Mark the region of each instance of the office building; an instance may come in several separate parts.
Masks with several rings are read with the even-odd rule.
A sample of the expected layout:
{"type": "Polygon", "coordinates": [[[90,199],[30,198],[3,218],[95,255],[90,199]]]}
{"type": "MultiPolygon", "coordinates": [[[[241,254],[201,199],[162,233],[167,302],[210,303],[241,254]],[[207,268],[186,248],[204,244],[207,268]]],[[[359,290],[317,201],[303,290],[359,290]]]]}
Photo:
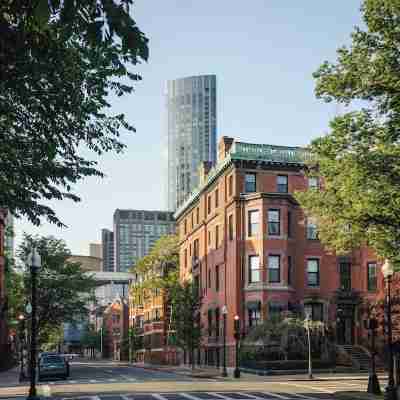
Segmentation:
{"type": "Polygon", "coordinates": [[[216,131],[217,127],[216,114],[216,75],[202,75],[167,81],[166,88],[167,125],[168,153],[168,209],[173,212],[183,201],[199,184],[198,173],[198,168],[201,162],[207,161],[214,165],[216,161],[216,131]]]}
{"type": "Polygon", "coordinates": [[[114,233],[107,229],[102,229],[102,253],[103,267],[103,271],[108,272],[112,272],[115,270],[114,257],[114,233]]]}
{"type": "Polygon", "coordinates": [[[99,258],[103,259],[101,258],[103,257],[102,250],[102,244],[100,243],[90,243],[89,246],[89,256],[99,258]]]}
{"type": "Polygon", "coordinates": [[[125,272],[135,265],[138,260],[148,254],[155,242],[163,235],[175,233],[175,224],[172,212],[160,211],[128,210],[123,210],[117,209],[114,214],[114,243],[115,265],[115,271],[120,272],[125,272]]]}

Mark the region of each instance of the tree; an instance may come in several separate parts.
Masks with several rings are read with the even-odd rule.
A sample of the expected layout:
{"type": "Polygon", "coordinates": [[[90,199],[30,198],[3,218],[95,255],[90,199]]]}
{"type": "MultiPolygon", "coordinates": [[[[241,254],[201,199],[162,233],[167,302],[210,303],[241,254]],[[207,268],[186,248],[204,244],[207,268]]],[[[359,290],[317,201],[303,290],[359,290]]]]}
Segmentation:
{"type": "Polygon", "coordinates": [[[173,337],[176,345],[181,348],[189,354],[190,354],[190,363],[193,369],[195,364],[194,357],[194,352],[196,348],[199,348],[202,334],[200,319],[200,311],[201,303],[199,295],[199,289],[193,282],[189,281],[181,283],[177,280],[174,286],[170,287],[169,293],[171,304],[172,321],[174,333],[173,337]]]}
{"type": "MultiPolygon", "coordinates": [[[[68,261],[71,254],[64,241],[51,237],[45,237],[33,236],[25,234],[19,249],[18,254],[21,260],[25,260],[31,247],[36,247],[41,256],[42,264],[38,274],[37,296],[38,302],[38,341],[41,345],[46,342],[50,332],[66,323],[78,323],[85,319],[89,312],[88,305],[93,296],[96,282],[81,269],[80,264],[68,261]]],[[[30,274],[29,268],[25,268],[23,275],[25,291],[25,301],[29,301],[31,295],[30,274]]]]}
{"type": "Polygon", "coordinates": [[[400,145],[400,88],[399,83],[400,59],[399,55],[400,39],[398,28],[400,21],[400,3],[396,0],[364,0],[361,10],[366,29],[355,28],[350,47],[342,47],[337,51],[338,57],[336,63],[325,62],[314,75],[316,79],[316,96],[328,102],[332,101],[358,107],[359,111],[350,111],[331,120],[329,134],[313,141],[310,148],[314,158],[307,171],[308,175],[318,175],[322,177],[322,190],[310,190],[295,195],[307,214],[315,217],[318,223],[320,240],[329,248],[339,253],[344,253],[363,245],[371,246],[380,258],[389,258],[400,267],[400,145]]]}
{"type": "Polygon", "coordinates": [[[129,14],[133,0],[34,0],[10,0],[0,3],[0,145],[2,152],[0,159],[0,205],[8,209],[17,217],[24,215],[35,224],[39,224],[42,217],[59,226],[63,225],[54,212],[44,201],[54,199],[80,201],[79,196],[72,192],[74,184],[87,176],[104,176],[97,166],[96,158],[105,152],[113,151],[121,152],[125,146],[119,139],[121,129],[135,131],[123,114],[112,114],[107,97],[112,94],[121,96],[133,92],[133,82],[140,80],[140,76],[131,72],[130,67],[148,59],[147,39],[129,14]]]}
{"type": "Polygon", "coordinates": [[[89,349],[90,354],[91,358],[95,358],[95,350],[101,351],[101,331],[96,331],[94,326],[92,324],[88,324],[85,330],[81,340],[82,345],[87,349],[89,349]]]}

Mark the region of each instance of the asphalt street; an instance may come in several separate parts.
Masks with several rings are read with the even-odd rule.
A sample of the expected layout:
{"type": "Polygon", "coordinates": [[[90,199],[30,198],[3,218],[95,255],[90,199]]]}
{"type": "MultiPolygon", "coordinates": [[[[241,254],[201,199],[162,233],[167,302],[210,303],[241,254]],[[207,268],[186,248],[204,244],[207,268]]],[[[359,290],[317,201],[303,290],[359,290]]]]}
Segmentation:
{"type": "MultiPolygon", "coordinates": [[[[245,374],[240,379],[213,377],[215,378],[195,378],[176,373],[151,370],[120,363],[99,361],[93,362],[86,362],[78,361],[71,364],[71,375],[68,380],[51,380],[40,382],[38,386],[39,394],[44,397],[51,397],[60,400],[295,400],[325,400],[332,399],[335,392],[366,391],[368,375],[339,375],[327,374],[321,375],[310,381],[298,376],[279,376],[263,377],[245,374]]],[[[13,380],[11,375],[0,375],[0,399],[16,399],[25,397],[28,392],[28,382],[18,383],[16,370],[16,376],[13,380]]],[[[381,378],[381,384],[383,390],[385,381],[381,378]]]]}

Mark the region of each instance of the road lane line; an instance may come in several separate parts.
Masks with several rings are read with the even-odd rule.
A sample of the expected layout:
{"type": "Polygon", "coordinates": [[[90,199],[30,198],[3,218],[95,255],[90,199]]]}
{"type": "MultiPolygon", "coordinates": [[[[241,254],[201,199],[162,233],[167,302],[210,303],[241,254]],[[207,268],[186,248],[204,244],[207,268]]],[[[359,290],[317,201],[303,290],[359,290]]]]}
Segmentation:
{"type": "Polygon", "coordinates": [[[262,393],[266,394],[266,395],[278,398],[284,400],[290,400],[290,398],[276,393],[262,391],[262,393]]]}
{"type": "Polygon", "coordinates": [[[308,389],[313,389],[313,390],[318,392],[318,391],[329,394],[335,393],[333,391],[329,391],[317,386],[305,385],[297,384],[290,382],[278,382],[278,384],[282,385],[291,386],[308,389]]]}

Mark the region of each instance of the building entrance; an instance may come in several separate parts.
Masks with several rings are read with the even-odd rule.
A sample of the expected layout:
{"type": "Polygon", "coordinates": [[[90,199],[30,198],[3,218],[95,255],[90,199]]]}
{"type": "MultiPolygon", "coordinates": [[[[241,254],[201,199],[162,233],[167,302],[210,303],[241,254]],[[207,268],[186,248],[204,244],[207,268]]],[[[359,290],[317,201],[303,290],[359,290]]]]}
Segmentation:
{"type": "Polygon", "coordinates": [[[355,312],[354,305],[350,304],[338,304],[337,309],[337,340],[339,345],[350,345],[354,344],[354,328],[355,324],[354,322],[355,312]]]}

